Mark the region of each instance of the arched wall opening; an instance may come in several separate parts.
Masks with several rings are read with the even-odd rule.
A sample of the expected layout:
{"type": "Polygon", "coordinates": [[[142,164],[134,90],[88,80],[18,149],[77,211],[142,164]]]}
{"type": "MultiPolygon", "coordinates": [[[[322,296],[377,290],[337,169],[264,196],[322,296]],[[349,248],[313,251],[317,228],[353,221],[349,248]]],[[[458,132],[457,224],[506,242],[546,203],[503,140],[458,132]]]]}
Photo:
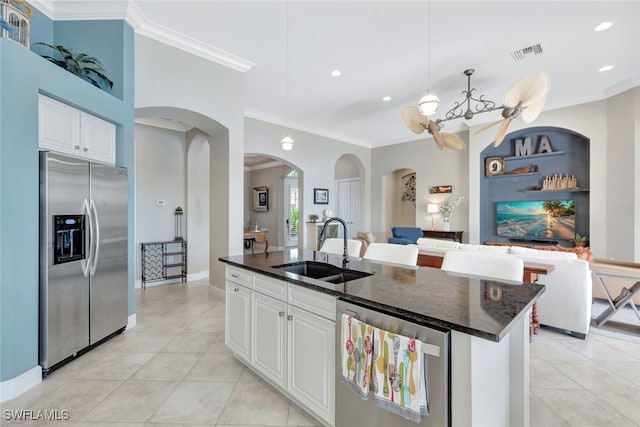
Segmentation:
{"type": "Polygon", "coordinates": [[[510,133],[499,147],[489,146],[482,150],[480,159],[482,175],[480,186],[480,241],[519,242],[571,246],[575,233],[590,235],[590,142],[588,138],[569,129],[549,126],[539,126],[521,129],[510,133]]]}
{"type": "Polygon", "coordinates": [[[254,153],[245,153],[244,183],[244,226],[245,230],[258,228],[268,233],[270,251],[292,246],[303,247],[304,226],[303,192],[304,173],[299,167],[279,157],[269,154],[256,152],[254,153]],[[286,209],[287,202],[291,196],[287,191],[287,183],[296,189],[298,224],[292,224],[291,212],[286,209]],[[254,196],[254,188],[266,188],[268,192],[268,205],[267,209],[256,210],[254,196]],[[295,233],[295,238],[291,237],[292,226],[295,233]],[[296,171],[295,177],[290,175],[292,171],[296,171]]]}
{"type": "MultiPolygon", "coordinates": [[[[217,121],[190,110],[165,107],[147,107],[136,109],[136,247],[145,240],[172,240],[174,236],[174,210],[178,205],[184,209],[183,226],[188,243],[188,258],[187,271],[189,279],[199,279],[211,274],[219,256],[229,255],[229,203],[219,203],[228,199],[230,182],[228,157],[229,131],[217,121]]],[[[138,266],[136,278],[140,277],[139,271],[140,261],[137,253],[138,266]]]]}

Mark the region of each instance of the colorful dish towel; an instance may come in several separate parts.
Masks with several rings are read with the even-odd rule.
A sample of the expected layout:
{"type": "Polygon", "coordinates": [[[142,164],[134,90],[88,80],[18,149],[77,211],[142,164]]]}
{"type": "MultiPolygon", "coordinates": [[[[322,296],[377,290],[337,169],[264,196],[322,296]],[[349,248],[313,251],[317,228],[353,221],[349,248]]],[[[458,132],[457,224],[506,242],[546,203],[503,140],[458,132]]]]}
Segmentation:
{"type": "Polygon", "coordinates": [[[370,391],[372,358],[373,346],[373,335],[374,327],[362,322],[357,319],[342,313],[341,351],[342,381],[355,392],[364,400],[368,399],[370,391]]]}
{"type": "Polygon", "coordinates": [[[418,423],[423,415],[428,415],[428,391],[426,386],[425,375],[427,371],[427,358],[422,351],[422,342],[416,339],[395,334],[375,327],[374,335],[373,376],[374,395],[377,400],[378,406],[418,423]]]}

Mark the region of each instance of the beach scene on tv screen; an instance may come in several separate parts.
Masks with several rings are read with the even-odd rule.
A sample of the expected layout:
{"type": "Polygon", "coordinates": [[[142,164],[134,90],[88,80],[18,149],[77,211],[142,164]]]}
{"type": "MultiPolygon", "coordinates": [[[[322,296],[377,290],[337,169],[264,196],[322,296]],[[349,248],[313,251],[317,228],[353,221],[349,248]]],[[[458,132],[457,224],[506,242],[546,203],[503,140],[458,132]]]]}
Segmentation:
{"type": "Polygon", "coordinates": [[[575,202],[566,200],[550,200],[548,201],[508,201],[496,203],[497,223],[497,235],[505,237],[556,239],[573,239],[575,234],[575,202]]]}

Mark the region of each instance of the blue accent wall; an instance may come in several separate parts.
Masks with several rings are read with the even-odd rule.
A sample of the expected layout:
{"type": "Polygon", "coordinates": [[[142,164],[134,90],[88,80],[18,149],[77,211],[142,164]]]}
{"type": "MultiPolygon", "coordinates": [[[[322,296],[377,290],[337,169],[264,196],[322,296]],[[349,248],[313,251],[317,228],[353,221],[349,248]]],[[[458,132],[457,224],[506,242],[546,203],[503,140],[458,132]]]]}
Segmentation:
{"type": "MultiPolygon", "coordinates": [[[[65,43],[69,43],[76,38],[83,41],[81,46],[107,62],[113,69],[118,88],[113,95],[96,88],[20,45],[9,40],[0,39],[0,288],[0,381],[13,379],[38,365],[38,192],[39,188],[38,143],[38,94],[42,93],[117,124],[117,164],[129,169],[129,314],[134,313],[134,192],[135,186],[134,139],[134,32],[124,21],[90,22],[93,31],[85,31],[87,23],[79,21],[71,25],[62,25],[65,43]]],[[[52,29],[53,39],[46,42],[56,42],[55,26],[36,10],[32,35],[45,39],[52,29]]]]}
{"type": "MultiPolygon", "coordinates": [[[[579,187],[585,190],[589,188],[590,170],[589,139],[568,129],[553,127],[532,127],[508,134],[499,147],[489,146],[482,151],[480,169],[483,175],[480,185],[480,242],[493,241],[508,241],[508,238],[497,236],[496,215],[496,201],[507,201],[573,200],[575,204],[576,220],[576,231],[583,235],[589,235],[589,207],[590,199],[588,191],[528,191],[535,187],[542,187],[543,177],[557,174],[575,175],[579,187]],[[538,170],[535,174],[510,174],[491,177],[485,177],[485,159],[489,157],[510,157],[515,155],[514,143],[515,139],[531,137],[532,141],[532,155],[537,153],[542,135],[547,137],[554,152],[561,151],[565,153],[559,155],[540,157],[524,157],[516,159],[505,159],[504,172],[510,172],[516,169],[535,165],[538,170]]],[[[571,246],[568,240],[556,239],[560,245],[571,246]]]]}

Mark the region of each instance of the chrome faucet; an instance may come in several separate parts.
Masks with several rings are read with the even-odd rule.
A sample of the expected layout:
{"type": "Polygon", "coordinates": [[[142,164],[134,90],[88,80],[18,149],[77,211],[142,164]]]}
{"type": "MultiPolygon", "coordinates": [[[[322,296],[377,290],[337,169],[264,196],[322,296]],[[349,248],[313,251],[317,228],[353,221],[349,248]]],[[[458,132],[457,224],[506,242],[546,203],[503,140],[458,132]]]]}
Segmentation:
{"type": "Polygon", "coordinates": [[[347,226],[346,222],[342,219],[338,217],[331,217],[326,220],[324,224],[320,233],[320,242],[324,242],[325,237],[326,229],[330,222],[337,221],[341,223],[343,227],[344,248],[343,249],[343,263],[342,261],[343,268],[348,268],[349,262],[348,250],[347,235],[347,226]]]}

